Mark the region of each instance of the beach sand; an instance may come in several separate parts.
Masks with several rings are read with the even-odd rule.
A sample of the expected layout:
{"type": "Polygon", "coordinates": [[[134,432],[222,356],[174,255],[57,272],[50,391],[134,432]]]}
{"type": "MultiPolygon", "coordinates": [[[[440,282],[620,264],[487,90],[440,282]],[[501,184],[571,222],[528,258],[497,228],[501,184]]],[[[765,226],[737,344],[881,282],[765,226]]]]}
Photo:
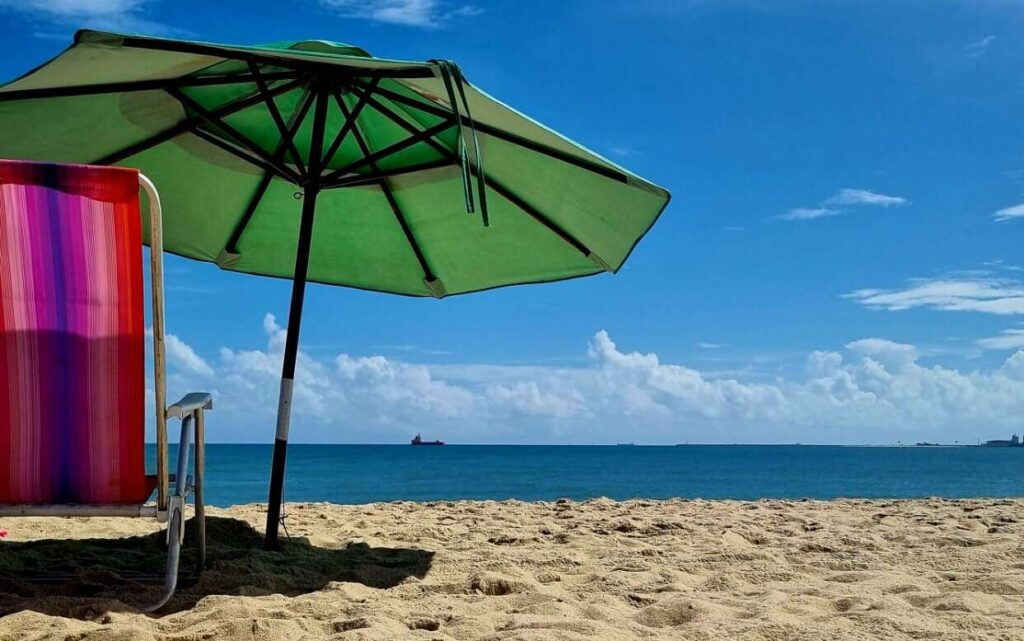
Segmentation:
{"type": "Polygon", "coordinates": [[[167,609],[155,617],[141,614],[131,606],[155,597],[157,591],[123,577],[160,567],[159,543],[153,522],[129,519],[4,519],[0,525],[10,533],[0,544],[0,639],[120,640],[279,639],[613,639],[731,639],[752,640],[851,639],[1024,639],[1024,501],[995,500],[829,501],[598,501],[405,503],[363,505],[288,504],[286,524],[291,540],[283,554],[266,554],[258,548],[264,508],[254,505],[210,510],[210,568],[195,585],[183,587],[167,609]],[[75,570],[79,573],[71,583],[27,584],[17,578],[27,571],[75,570]]]}

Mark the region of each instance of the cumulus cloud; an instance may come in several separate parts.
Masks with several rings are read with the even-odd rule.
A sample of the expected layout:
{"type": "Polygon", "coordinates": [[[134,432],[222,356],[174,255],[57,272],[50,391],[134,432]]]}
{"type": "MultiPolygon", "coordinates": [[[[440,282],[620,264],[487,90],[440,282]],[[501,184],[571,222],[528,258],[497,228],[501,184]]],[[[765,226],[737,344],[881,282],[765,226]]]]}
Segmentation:
{"type": "Polygon", "coordinates": [[[818,206],[794,208],[776,217],[782,220],[793,221],[802,221],[835,216],[845,213],[852,207],[880,207],[885,208],[907,204],[907,198],[882,194],[870,190],[862,189],[844,188],[834,195],[820,202],[818,206]]]}
{"type": "MultiPolygon", "coordinates": [[[[170,365],[180,371],[198,375],[202,377],[214,377],[214,371],[207,361],[198,355],[192,347],[183,341],[176,334],[165,334],[164,340],[166,356],[170,365]]],[[[148,339],[152,339],[153,331],[151,327],[145,329],[145,335],[148,339]]],[[[148,344],[147,349],[152,348],[148,344]]]]}
{"type": "Polygon", "coordinates": [[[1024,203],[998,210],[993,215],[993,219],[997,222],[1004,222],[1024,217],[1024,203]]]}
{"type": "Polygon", "coordinates": [[[165,342],[167,353],[169,360],[177,365],[185,371],[205,377],[211,377],[215,374],[213,368],[187,344],[174,334],[168,334],[165,338],[165,342]]]}
{"type": "Polygon", "coordinates": [[[946,311],[969,311],[1003,315],[1024,314],[1024,283],[1010,279],[977,276],[961,278],[950,277],[931,279],[910,279],[905,287],[897,289],[860,289],[843,295],[867,307],[892,311],[899,311],[917,308],[922,308],[946,311]]]}
{"type": "MultiPolygon", "coordinates": [[[[972,438],[979,424],[998,433],[1020,428],[1024,409],[1024,351],[1014,353],[996,370],[967,372],[923,363],[916,347],[875,337],[848,342],[844,351],[815,351],[808,355],[803,374],[780,376],[769,382],[716,377],[682,364],[666,363],[656,354],[621,349],[604,330],[589,340],[586,363],[580,366],[455,364],[435,365],[414,364],[377,355],[359,356],[341,353],[332,359],[319,359],[300,352],[295,390],[293,436],[297,441],[400,442],[419,431],[457,442],[650,442],[715,441],[892,442],[901,438],[972,438]]],[[[206,362],[184,343],[172,361],[171,396],[204,386],[215,395],[217,408],[209,423],[218,440],[271,441],[285,331],[270,314],[264,320],[266,344],[256,349],[223,348],[215,361],[206,362]],[[200,362],[214,374],[207,377],[200,362]]]]}
{"type": "Polygon", "coordinates": [[[476,16],[484,11],[477,6],[468,4],[455,7],[451,7],[439,0],[321,0],[322,4],[343,17],[362,19],[384,23],[431,29],[438,28],[454,18],[476,16]]]}

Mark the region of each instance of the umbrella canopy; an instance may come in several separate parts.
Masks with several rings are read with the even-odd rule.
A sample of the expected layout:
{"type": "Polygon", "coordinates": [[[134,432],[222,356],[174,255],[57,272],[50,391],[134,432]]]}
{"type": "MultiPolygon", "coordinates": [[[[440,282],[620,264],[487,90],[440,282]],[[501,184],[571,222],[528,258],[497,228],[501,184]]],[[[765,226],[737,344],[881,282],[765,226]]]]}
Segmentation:
{"type": "Polygon", "coordinates": [[[64,53],[0,89],[0,157],[43,161],[125,165],[139,168],[159,186],[165,211],[164,249],[182,256],[215,263],[223,269],[293,279],[268,524],[268,541],[274,543],[304,289],[306,280],[405,295],[439,297],[516,284],[552,281],[618,270],[667,204],[669,193],[526,117],[471,85],[451,61],[412,62],[380,59],[355,46],[323,41],[286,42],[248,48],[81,30],[64,53]]]}
{"type": "Polygon", "coordinates": [[[311,281],[417,296],[440,296],[527,282],[548,281],[617,270],[668,200],[668,193],[531,120],[474,88],[450,64],[383,61],[354,46],[316,41],[249,47],[223,46],[84,31],[62,55],[0,89],[0,157],[100,164],[118,163],[140,168],[158,184],[166,211],[165,250],[236,271],[292,278],[300,219],[296,197],[309,177],[311,146],[321,144],[325,160],[307,272],[311,281]],[[325,119],[320,140],[313,141],[317,84],[319,78],[328,79],[325,119]],[[465,144],[469,176],[464,176],[459,160],[460,141],[465,144]],[[466,216],[466,190],[471,189],[477,216],[466,216]],[[483,159],[483,200],[475,164],[483,159]],[[490,229],[480,223],[484,203],[490,229]],[[357,126],[345,126],[354,113],[357,126]]]}

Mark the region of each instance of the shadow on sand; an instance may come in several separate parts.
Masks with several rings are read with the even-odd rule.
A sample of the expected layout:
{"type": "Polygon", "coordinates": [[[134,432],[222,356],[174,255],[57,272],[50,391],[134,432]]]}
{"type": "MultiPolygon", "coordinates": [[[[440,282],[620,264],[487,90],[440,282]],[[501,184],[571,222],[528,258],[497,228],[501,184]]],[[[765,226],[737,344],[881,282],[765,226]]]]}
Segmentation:
{"type": "MultiPolygon", "coordinates": [[[[316,547],[301,537],[284,542],[281,552],[262,551],[262,535],[245,522],[235,519],[207,516],[207,568],[197,580],[188,576],[195,566],[194,538],[189,521],[182,558],[180,587],[170,603],[158,613],[164,615],[192,608],[200,598],[210,595],[239,595],[256,596],[277,593],[294,596],[321,590],[333,582],[353,582],[376,588],[392,588],[410,577],[423,578],[430,568],[434,552],[397,548],[374,548],[359,542],[337,549],[316,547]]],[[[71,539],[0,543],[0,616],[24,610],[75,618],[94,619],[108,611],[133,611],[136,607],[157,599],[165,560],[164,531],[150,535],[117,539],[71,539]]]]}

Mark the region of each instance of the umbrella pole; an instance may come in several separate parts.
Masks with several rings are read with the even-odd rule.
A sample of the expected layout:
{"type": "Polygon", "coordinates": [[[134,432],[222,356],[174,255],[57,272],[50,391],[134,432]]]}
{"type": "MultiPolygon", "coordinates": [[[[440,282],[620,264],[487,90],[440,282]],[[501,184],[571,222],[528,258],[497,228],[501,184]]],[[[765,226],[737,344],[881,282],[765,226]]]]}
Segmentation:
{"type": "Polygon", "coordinates": [[[309,169],[304,191],[291,298],[281,379],[277,421],[270,484],[264,550],[279,549],[278,532],[279,528],[294,379],[302,313],[306,284],[316,204],[321,182],[323,142],[328,94],[325,87],[316,87],[316,103],[308,163],[309,169]]]}

